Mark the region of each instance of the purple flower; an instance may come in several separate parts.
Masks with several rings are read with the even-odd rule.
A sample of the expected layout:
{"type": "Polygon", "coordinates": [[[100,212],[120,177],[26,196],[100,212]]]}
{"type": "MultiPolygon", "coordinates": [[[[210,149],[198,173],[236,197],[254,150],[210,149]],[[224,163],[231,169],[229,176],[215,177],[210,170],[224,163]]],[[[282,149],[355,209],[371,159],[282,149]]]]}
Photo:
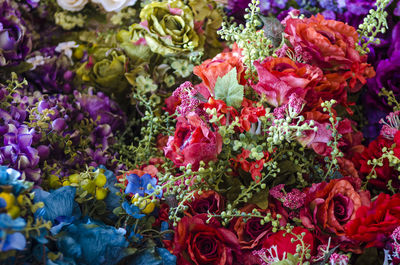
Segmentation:
{"type": "Polygon", "coordinates": [[[74,92],[74,96],[77,101],[80,105],[83,110],[88,112],[90,116],[93,120],[97,120],[99,116],[100,118],[97,124],[106,124],[110,125],[112,130],[119,129],[125,124],[126,120],[125,115],[116,102],[112,100],[102,92],[98,92],[97,94],[94,94],[92,89],[89,89],[88,94],[83,94],[76,91],[74,92]]]}
{"type": "Polygon", "coordinates": [[[11,4],[8,0],[0,0],[0,67],[3,66],[16,64],[18,62],[22,61],[31,50],[32,46],[32,42],[30,37],[27,33],[27,30],[24,22],[21,18],[19,13],[11,4]]]}
{"type": "Polygon", "coordinates": [[[0,148],[0,164],[8,166],[24,172],[30,180],[38,180],[40,177],[40,170],[36,168],[39,162],[40,156],[39,158],[38,152],[35,148],[31,147],[33,138],[32,134],[32,130],[29,130],[27,126],[22,125],[18,128],[13,125],[8,125],[8,131],[3,137],[3,147],[0,148]]]}
{"type": "Polygon", "coordinates": [[[66,56],[57,52],[54,47],[47,47],[49,48],[44,48],[29,55],[27,61],[33,65],[32,71],[27,71],[24,75],[33,89],[45,92],[62,92],[67,94],[72,93],[73,89],[72,83],[75,73],[69,70],[71,63],[70,59],[66,56]]]}
{"type": "MultiPolygon", "coordinates": [[[[284,9],[288,1],[289,0],[262,0],[264,1],[260,1],[260,6],[259,4],[260,12],[261,14],[265,15],[274,14],[276,15],[280,10],[284,9]]],[[[245,10],[251,2],[251,0],[229,0],[228,3],[228,7],[230,10],[230,15],[232,15],[239,19],[243,19],[242,18],[245,13],[245,10]]]]}
{"type": "Polygon", "coordinates": [[[394,28],[392,32],[392,38],[391,45],[388,50],[387,49],[389,58],[382,60],[377,63],[376,72],[376,76],[373,78],[368,80],[368,92],[372,98],[370,101],[375,101],[379,105],[374,106],[388,113],[393,109],[387,104],[386,98],[378,96],[378,95],[382,88],[384,88],[390,91],[393,91],[395,97],[399,99],[400,97],[400,21],[394,28]]]}

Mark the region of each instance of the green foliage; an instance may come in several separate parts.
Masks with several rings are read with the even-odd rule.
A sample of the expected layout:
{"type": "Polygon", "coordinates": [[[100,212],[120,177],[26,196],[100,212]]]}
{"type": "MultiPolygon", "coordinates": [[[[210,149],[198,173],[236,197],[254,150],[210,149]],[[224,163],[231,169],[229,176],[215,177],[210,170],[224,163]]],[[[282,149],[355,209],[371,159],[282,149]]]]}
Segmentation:
{"type": "Polygon", "coordinates": [[[261,9],[257,6],[261,3],[259,0],[253,0],[246,9],[246,13],[245,18],[247,21],[245,26],[240,23],[239,27],[236,23],[230,24],[226,22],[222,22],[221,29],[217,34],[220,34],[222,39],[233,42],[236,42],[239,47],[243,50],[243,54],[244,62],[247,67],[246,72],[246,78],[254,80],[256,79],[256,71],[253,62],[258,60],[262,61],[267,57],[273,54],[274,49],[272,40],[266,37],[263,29],[259,30],[258,27],[262,24],[258,15],[261,9]]]}
{"type": "Polygon", "coordinates": [[[236,108],[240,107],[243,100],[244,94],[244,87],[238,83],[237,78],[237,71],[234,67],[231,71],[221,78],[222,77],[218,77],[214,88],[215,94],[215,98],[224,101],[228,106],[232,106],[236,108]]]}
{"type": "Polygon", "coordinates": [[[388,15],[385,9],[391,1],[389,0],[377,0],[375,4],[377,8],[376,10],[372,9],[370,10],[368,15],[364,19],[363,23],[359,25],[358,32],[360,36],[360,44],[357,44],[357,49],[361,54],[365,54],[369,53],[370,49],[368,47],[369,44],[380,44],[380,39],[376,37],[378,33],[385,33],[388,27],[386,19],[387,15],[388,15]]]}
{"type": "MultiPolygon", "coordinates": [[[[329,120],[331,124],[326,128],[332,131],[332,136],[333,140],[328,142],[327,145],[332,148],[331,157],[330,159],[328,168],[324,177],[324,181],[326,179],[328,175],[333,175],[334,172],[339,169],[338,161],[337,158],[340,158],[344,156],[342,152],[340,151],[338,142],[342,137],[342,135],[338,133],[337,128],[339,124],[340,118],[335,116],[333,112],[333,105],[337,102],[334,100],[330,100],[332,101],[326,101],[320,104],[323,109],[323,111],[328,112],[330,117],[329,120]]],[[[326,162],[328,162],[329,158],[325,156],[326,162]]]]}
{"type": "MultiPolygon", "coordinates": [[[[6,81],[6,85],[5,87],[6,91],[6,95],[5,96],[0,102],[0,108],[5,110],[9,108],[14,97],[14,93],[18,93],[18,89],[20,89],[24,87],[24,86],[28,84],[25,78],[22,82],[18,82],[18,77],[16,73],[14,72],[12,73],[11,74],[11,79],[6,81]]],[[[0,82],[0,89],[2,88],[2,84],[0,82]]]]}

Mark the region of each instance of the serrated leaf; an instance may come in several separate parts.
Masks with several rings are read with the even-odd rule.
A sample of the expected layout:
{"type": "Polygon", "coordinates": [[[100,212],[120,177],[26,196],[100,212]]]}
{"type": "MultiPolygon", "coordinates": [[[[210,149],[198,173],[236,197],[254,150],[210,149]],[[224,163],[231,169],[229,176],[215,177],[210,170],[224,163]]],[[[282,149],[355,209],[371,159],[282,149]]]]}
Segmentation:
{"type": "Polygon", "coordinates": [[[238,83],[237,78],[237,72],[236,68],[234,68],[223,77],[218,77],[214,89],[216,99],[223,100],[228,106],[232,106],[236,108],[240,107],[243,100],[244,94],[244,87],[238,83]]]}

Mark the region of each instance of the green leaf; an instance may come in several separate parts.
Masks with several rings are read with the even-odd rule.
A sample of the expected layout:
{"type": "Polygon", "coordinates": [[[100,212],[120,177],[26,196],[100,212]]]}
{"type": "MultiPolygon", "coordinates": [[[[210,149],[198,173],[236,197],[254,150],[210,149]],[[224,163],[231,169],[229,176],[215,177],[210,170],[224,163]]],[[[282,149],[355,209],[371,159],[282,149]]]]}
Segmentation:
{"type": "Polygon", "coordinates": [[[215,86],[214,90],[216,99],[223,100],[228,106],[232,106],[236,108],[240,107],[243,100],[244,94],[244,87],[238,83],[237,78],[237,71],[234,67],[231,71],[221,78],[222,77],[218,77],[215,86]]]}
{"type": "Polygon", "coordinates": [[[267,190],[261,190],[261,191],[253,195],[251,199],[250,198],[249,203],[254,204],[256,204],[259,208],[263,209],[267,209],[268,207],[268,199],[269,191],[267,190]]]}

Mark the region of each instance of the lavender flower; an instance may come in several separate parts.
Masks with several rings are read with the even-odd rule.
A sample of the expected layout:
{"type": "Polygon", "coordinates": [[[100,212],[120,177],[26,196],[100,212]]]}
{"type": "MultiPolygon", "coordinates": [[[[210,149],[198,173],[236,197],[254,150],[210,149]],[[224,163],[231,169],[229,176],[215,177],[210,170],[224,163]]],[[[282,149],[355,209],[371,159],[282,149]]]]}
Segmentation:
{"type": "Polygon", "coordinates": [[[10,1],[6,0],[0,0],[0,66],[13,65],[23,60],[31,50],[32,46],[31,38],[27,33],[27,29],[24,22],[21,18],[20,13],[12,6],[10,1]]]}
{"type": "Polygon", "coordinates": [[[27,62],[31,63],[33,66],[32,70],[25,73],[25,77],[33,87],[33,89],[45,92],[62,92],[67,94],[72,93],[73,89],[72,83],[75,73],[67,69],[71,66],[71,61],[66,54],[58,52],[57,47],[47,47],[49,48],[44,48],[31,54],[27,60],[27,62]]]}

